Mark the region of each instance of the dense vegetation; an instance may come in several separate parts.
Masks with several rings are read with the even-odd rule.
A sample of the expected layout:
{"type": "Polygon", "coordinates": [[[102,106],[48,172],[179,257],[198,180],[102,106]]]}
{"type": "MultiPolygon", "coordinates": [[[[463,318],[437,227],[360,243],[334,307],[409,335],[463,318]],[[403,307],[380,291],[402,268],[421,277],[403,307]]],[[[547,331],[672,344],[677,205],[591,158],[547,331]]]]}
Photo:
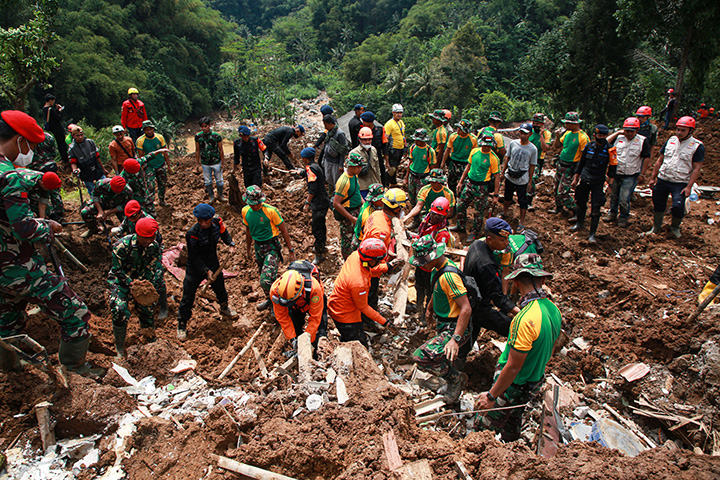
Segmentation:
{"type": "Polygon", "coordinates": [[[129,86],[137,86],[153,117],[179,121],[220,108],[230,116],[260,120],[293,116],[288,99],[316,97],[318,89],[327,89],[337,110],[346,111],[355,103],[366,103],[381,119],[388,118],[391,103],[404,103],[409,128],[429,124],[426,113],[436,108],[449,108],[476,123],[484,123],[488,111],[499,110],[510,120],[526,119],[534,111],[544,111],[554,118],[573,108],[590,121],[616,122],[641,104],[651,104],[657,113],[664,104],[667,87],[681,91],[681,109],[689,110],[701,101],[711,104],[720,100],[720,42],[710,21],[720,18],[720,2],[709,0],[575,0],[206,0],[64,0],[61,5],[54,0],[0,0],[0,7],[10,14],[0,22],[0,93],[6,102],[20,105],[27,94],[29,111],[38,112],[44,92],[51,90],[68,109],[66,116],[102,127],[118,122],[120,105],[129,86]],[[22,93],[22,85],[35,86],[22,93]]]}

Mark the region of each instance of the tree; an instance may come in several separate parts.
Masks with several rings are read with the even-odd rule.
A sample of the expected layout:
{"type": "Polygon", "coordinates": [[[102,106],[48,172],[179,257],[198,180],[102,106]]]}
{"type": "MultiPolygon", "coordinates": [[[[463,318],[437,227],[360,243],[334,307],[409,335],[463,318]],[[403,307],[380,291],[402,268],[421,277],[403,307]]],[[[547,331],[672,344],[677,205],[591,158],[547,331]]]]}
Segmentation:
{"type": "Polygon", "coordinates": [[[49,54],[50,48],[57,38],[51,26],[49,18],[53,15],[55,9],[54,4],[49,1],[42,0],[34,5],[32,16],[26,23],[16,28],[0,28],[0,95],[8,100],[14,109],[25,110],[27,97],[30,91],[36,84],[45,82],[59,65],[57,58],[49,54]]]}
{"type": "Polygon", "coordinates": [[[403,101],[403,91],[408,81],[411,74],[411,70],[405,67],[404,62],[401,61],[400,63],[390,68],[384,81],[383,86],[387,88],[386,94],[398,99],[401,104],[403,101]]]}

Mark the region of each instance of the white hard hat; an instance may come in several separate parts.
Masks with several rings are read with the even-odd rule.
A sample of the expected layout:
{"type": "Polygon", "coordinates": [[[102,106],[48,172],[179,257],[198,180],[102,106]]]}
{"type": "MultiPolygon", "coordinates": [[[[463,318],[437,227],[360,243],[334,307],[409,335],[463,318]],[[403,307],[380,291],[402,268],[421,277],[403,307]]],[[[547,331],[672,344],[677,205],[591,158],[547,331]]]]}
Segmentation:
{"type": "Polygon", "coordinates": [[[126,130],[120,125],[116,125],[112,127],[112,132],[113,134],[123,132],[126,130]]]}
{"type": "Polygon", "coordinates": [[[402,113],[403,111],[404,113],[404,109],[402,105],[398,103],[397,103],[392,106],[392,111],[393,113],[398,112],[402,113]]]}

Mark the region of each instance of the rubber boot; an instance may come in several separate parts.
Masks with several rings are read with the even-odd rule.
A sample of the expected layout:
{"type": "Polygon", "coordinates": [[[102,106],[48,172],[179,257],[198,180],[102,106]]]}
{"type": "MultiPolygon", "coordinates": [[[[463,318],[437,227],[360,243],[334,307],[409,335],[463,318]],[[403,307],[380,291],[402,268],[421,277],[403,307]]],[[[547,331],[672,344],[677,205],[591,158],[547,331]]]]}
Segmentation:
{"type": "Polygon", "coordinates": [[[263,301],[259,302],[256,306],[256,310],[259,311],[263,311],[267,309],[271,306],[271,301],[267,295],[266,293],[266,299],[263,301]]]}
{"type": "Polygon", "coordinates": [[[90,365],[85,362],[85,360],[90,340],[90,336],[81,340],[73,342],[67,342],[61,339],[59,347],[59,362],[63,365],[70,371],[83,375],[89,373],[90,369],[90,365]]]}
{"type": "Polygon", "coordinates": [[[127,326],[117,326],[113,325],[113,331],[115,342],[116,354],[116,358],[124,358],[126,353],[125,350],[125,345],[127,326]]]}
{"type": "Polygon", "coordinates": [[[237,312],[231,307],[230,307],[228,302],[225,302],[220,304],[220,314],[223,316],[229,317],[233,317],[237,316],[237,312]]]}
{"type": "Polygon", "coordinates": [[[455,373],[455,375],[446,377],[447,383],[447,389],[443,399],[446,404],[451,405],[457,403],[460,395],[468,379],[467,373],[462,372],[460,373],[455,373]]]}
{"type": "Polygon", "coordinates": [[[629,226],[629,218],[624,217],[620,217],[618,220],[618,226],[622,228],[625,228],[629,226]]]}
{"type": "Polygon", "coordinates": [[[88,230],[84,232],[79,236],[84,239],[89,237],[98,233],[98,227],[97,223],[92,222],[94,223],[87,223],[88,229],[88,230]]]}
{"type": "Polygon", "coordinates": [[[588,242],[592,244],[596,244],[597,242],[596,237],[595,235],[599,224],[600,218],[599,216],[592,216],[591,219],[590,230],[588,240],[588,242]]]}
{"type": "Polygon", "coordinates": [[[186,323],[181,323],[178,319],[177,335],[177,339],[181,341],[184,341],[187,337],[187,328],[186,323]]]}
{"type": "Polygon", "coordinates": [[[317,265],[318,265],[324,261],[326,259],[325,258],[323,254],[324,253],[318,252],[316,250],[315,257],[312,261],[312,264],[317,265]]]}
{"type": "Polygon", "coordinates": [[[580,220],[576,223],[569,229],[572,231],[577,231],[582,230],[586,227],[585,226],[584,220],[580,220]]]}
{"type": "Polygon", "coordinates": [[[683,218],[675,217],[673,215],[671,222],[671,232],[673,236],[677,239],[681,238],[682,235],[680,231],[680,226],[682,222],[683,218]]]}
{"type": "Polygon", "coordinates": [[[609,212],[604,216],[603,215],[602,220],[607,223],[615,222],[618,218],[618,213],[609,212]]]}
{"type": "Polygon", "coordinates": [[[643,234],[646,235],[659,234],[661,230],[664,214],[664,212],[654,212],[653,228],[643,234]]]}
{"type": "Polygon", "coordinates": [[[158,313],[157,320],[161,321],[166,319],[168,315],[168,304],[167,291],[165,291],[159,295],[159,303],[160,309],[158,313]]]}
{"type": "Polygon", "coordinates": [[[222,185],[218,185],[216,186],[217,190],[217,198],[219,202],[225,202],[224,195],[223,197],[224,186],[222,185]]]}
{"type": "Polygon", "coordinates": [[[215,201],[214,189],[212,185],[206,185],[205,188],[206,192],[208,196],[208,203],[211,203],[215,201]]]}

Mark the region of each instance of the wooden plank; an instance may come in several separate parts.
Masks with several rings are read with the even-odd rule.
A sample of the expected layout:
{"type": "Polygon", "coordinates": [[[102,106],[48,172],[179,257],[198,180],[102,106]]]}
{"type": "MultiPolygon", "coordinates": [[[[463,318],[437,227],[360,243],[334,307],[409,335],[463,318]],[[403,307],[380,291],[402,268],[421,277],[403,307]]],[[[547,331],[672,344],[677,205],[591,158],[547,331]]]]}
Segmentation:
{"type": "Polygon", "coordinates": [[[419,403],[414,406],[416,416],[420,416],[445,406],[445,402],[444,401],[442,396],[434,398],[419,403]]]}
{"type": "Polygon", "coordinates": [[[257,480],[296,480],[291,477],[289,477],[266,470],[236,461],[223,456],[215,455],[213,453],[212,458],[217,462],[219,467],[251,478],[257,480]]]}
{"type": "Polygon", "coordinates": [[[393,316],[400,319],[405,313],[407,304],[408,286],[408,279],[411,267],[408,262],[409,258],[409,253],[404,244],[408,240],[405,227],[401,220],[393,217],[392,221],[393,231],[396,238],[396,259],[406,261],[401,275],[395,287],[393,294],[394,301],[393,304],[393,316]]]}
{"type": "Polygon", "coordinates": [[[400,474],[401,480],[433,480],[433,472],[429,462],[427,459],[422,459],[406,465],[398,469],[396,472],[400,474]]]}
{"type": "Polygon", "coordinates": [[[420,424],[436,420],[441,417],[445,415],[453,412],[452,410],[446,409],[435,413],[424,416],[417,416],[416,419],[417,423],[420,424]]]}
{"type": "Polygon", "coordinates": [[[246,345],[234,358],[227,366],[223,371],[218,377],[217,380],[222,380],[231,370],[236,364],[243,355],[251,348],[255,340],[266,324],[264,321],[258,328],[246,345]]]}
{"type": "Polygon", "coordinates": [[[264,378],[268,378],[268,371],[259,351],[257,347],[253,346],[252,349],[254,355],[259,366],[261,373],[264,378]]]}
{"type": "Polygon", "coordinates": [[[53,405],[48,402],[42,402],[36,405],[35,409],[44,452],[56,445],[56,440],[54,430],[51,426],[49,411],[49,407],[53,405]]]}
{"type": "Polygon", "coordinates": [[[462,480],[472,480],[472,478],[467,471],[466,467],[464,465],[461,461],[455,461],[455,469],[459,479],[462,480]]]}
{"type": "Polygon", "coordinates": [[[392,471],[402,467],[403,463],[400,456],[393,429],[391,429],[383,434],[383,440],[386,457],[388,464],[388,468],[392,471]]]}
{"type": "Polygon", "coordinates": [[[299,382],[303,384],[309,382],[312,377],[312,350],[310,334],[307,332],[303,332],[298,338],[297,348],[298,360],[299,382]]]}

